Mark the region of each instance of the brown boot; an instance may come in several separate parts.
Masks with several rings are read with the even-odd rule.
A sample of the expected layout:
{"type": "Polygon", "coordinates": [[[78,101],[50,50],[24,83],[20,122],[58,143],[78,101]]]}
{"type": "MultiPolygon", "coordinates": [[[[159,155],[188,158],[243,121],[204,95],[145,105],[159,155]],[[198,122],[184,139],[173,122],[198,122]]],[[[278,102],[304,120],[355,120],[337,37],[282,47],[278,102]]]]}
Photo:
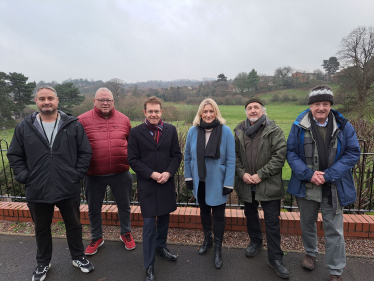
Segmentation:
{"type": "Polygon", "coordinates": [[[314,269],[315,261],[315,257],[311,256],[307,254],[306,254],[302,261],[302,264],[301,265],[303,268],[308,270],[311,271],[314,269]]]}
{"type": "Polygon", "coordinates": [[[343,280],[341,275],[330,275],[330,279],[328,280],[333,281],[342,281],[343,280]]]}

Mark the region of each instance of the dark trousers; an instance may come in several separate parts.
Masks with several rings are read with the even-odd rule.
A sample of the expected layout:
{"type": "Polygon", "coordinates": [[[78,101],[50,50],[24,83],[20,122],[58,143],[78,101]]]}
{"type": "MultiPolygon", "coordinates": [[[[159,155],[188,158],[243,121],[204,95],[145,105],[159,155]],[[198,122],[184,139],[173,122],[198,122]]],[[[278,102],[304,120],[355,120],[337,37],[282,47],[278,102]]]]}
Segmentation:
{"type": "Polygon", "coordinates": [[[103,201],[108,184],[109,185],[116,201],[120,223],[120,231],[124,236],[126,232],[131,232],[131,222],[130,218],[131,210],[130,203],[132,191],[132,177],[129,171],[127,171],[108,176],[94,176],[86,175],[85,182],[85,193],[89,208],[89,216],[91,232],[91,238],[95,240],[103,237],[102,222],[102,209],[103,201]]]}
{"type": "Polygon", "coordinates": [[[143,252],[144,264],[145,268],[147,268],[154,265],[155,261],[155,252],[156,248],[166,248],[167,242],[166,244],[168,231],[169,221],[169,214],[164,214],[166,215],[157,216],[157,227],[156,224],[156,217],[147,217],[143,218],[143,252]]]}
{"type": "Polygon", "coordinates": [[[73,260],[77,259],[84,256],[84,249],[82,241],[82,226],[80,222],[80,212],[79,208],[80,204],[80,195],[54,203],[56,204],[42,203],[28,202],[28,206],[35,226],[35,232],[37,247],[37,253],[36,258],[38,265],[47,265],[50,263],[52,255],[52,244],[51,225],[55,205],[59,208],[65,224],[67,240],[71,256],[73,260]]]}
{"type": "Polygon", "coordinates": [[[205,182],[199,182],[198,193],[198,201],[200,208],[200,212],[201,216],[209,216],[211,219],[211,215],[213,215],[213,218],[215,222],[224,222],[225,220],[225,210],[226,204],[222,204],[217,206],[211,206],[206,204],[205,199],[205,182]]]}
{"type": "MultiPolygon", "coordinates": [[[[280,247],[281,238],[280,233],[280,224],[279,220],[280,210],[280,200],[273,200],[269,201],[261,201],[261,205],[263,209],[266,229],[266,233],[268,252],[268,260],[282,260],[283,256],[283,252],[280,247]]],[[[259,201],[254,200],[255,196],[255,192],[253,190],[252,195],[252,203],[245,202],[244,209],[245,215],[247,219],[247,229],[251,242],[258,244],[262,244],[262,234],[259,216],[258,213],[258,209],[259,201]]]]}

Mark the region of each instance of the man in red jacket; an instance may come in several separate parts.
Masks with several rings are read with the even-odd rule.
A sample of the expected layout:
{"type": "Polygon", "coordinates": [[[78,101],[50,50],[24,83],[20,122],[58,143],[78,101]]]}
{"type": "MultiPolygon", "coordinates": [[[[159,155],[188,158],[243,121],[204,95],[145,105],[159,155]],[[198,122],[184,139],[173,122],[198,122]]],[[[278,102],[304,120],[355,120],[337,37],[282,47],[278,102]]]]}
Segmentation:
{"type": "Polygon", "coordinates": [[[132,177],[129,171],[129,167],[127,157],[127,150],[129,134],[131,127],[129,118],[115,109],[113,95],[109,89],[105,88],[99,88],[95,94],[94,103],[94,108],[78,117],[85,130],[91,145],[92,151],[92,156],[89,168],[85,180],[85,193],[89,208],[89,217],[91,229],[91,242],[86,249],[85,255],[93,255],[97,252],[98,248],[104,244],[102,226],[101,210],[107,186],[109,185],[111,189],[117,204],[119,216],[121,233],[120,238],[124,243],[127,250],[133,250],[136,246],[131,234],[130,207],[130,200],[132,192],[132,177]]]}

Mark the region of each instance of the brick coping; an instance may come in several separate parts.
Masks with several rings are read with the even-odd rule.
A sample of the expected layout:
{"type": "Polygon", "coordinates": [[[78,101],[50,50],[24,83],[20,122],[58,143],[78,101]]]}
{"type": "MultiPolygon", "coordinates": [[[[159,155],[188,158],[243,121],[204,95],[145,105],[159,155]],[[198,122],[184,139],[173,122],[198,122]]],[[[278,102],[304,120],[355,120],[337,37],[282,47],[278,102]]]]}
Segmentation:
{"type": "MultiPolygon", "coordinates": [[[[346,238],[369,239],[374,239],[374,216],[369,215],[343,214],[344,226],[344,234],[346,238]]],[[[200,215],[200,209],[195,207],[178,207],[177,210],[171,213],[169,226],[175,228],[202,229],[200,215]]],[[[26,203],[12,202],[0,202],[0,220],[19,221],[31,222],[32,218],[26,203]]],[[[301,235],[300,219],[299,212],[281,212],[280,218],[281,230],[281,234],[288,235],[301,235]]],[[[241,231],[247,231],[244,210],[240,209],[226,209],[226,230],[241,231]]],[[[116,205],[103,205],[102,210],[102,216],[103,224],[108,225],[119,225],[118,209],[116,205]]],[[[143,218],[141,214],[140,206],[131,206],[131,224],[134,226],[143,226],[143,218]]],[[[80,215],[81,223],[89,225],[88,212],[88,205],[80,205],[80,215]]],[[[317,224],[317,236],[324,236],[323,223],[321,214],[319,214],[317,224]]],[[[63,221],[59,208],[55,207],[52,223],[63,221]]],[[[266,232],[263,211],[259,211],[262,231],[266,232]]]]}

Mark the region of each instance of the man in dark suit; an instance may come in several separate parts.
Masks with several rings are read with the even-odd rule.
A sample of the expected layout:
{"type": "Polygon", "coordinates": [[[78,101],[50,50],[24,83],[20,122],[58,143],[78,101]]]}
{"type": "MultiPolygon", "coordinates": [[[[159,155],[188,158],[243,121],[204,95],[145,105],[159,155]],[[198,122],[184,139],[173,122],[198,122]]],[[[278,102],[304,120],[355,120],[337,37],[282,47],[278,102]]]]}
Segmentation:
{"type": "Polygon", "coordinates": [[[143,249],[144,263],[146,270],[146,281],[154,280],[154,265],[156,252],[167,260],[173,261],[177,260],[177,256],[172,254],[166,247],[167,236],[169,221],[169,214],[176,210],[176,204],[174,176],[178,169],[181,161],[181,153],[179,145],[177,131],[174,126],[163,122],[161,118],[163,111],[161,101],[156,97],[150,97],[145,100],[144,105],[145,122],[131,130],[128,146],[128,161],[131,167],[137,173],[138,193],[144,223],[143,228],[143,249]],[[157,215],[157,228],[155,223],[157,215]]]}

